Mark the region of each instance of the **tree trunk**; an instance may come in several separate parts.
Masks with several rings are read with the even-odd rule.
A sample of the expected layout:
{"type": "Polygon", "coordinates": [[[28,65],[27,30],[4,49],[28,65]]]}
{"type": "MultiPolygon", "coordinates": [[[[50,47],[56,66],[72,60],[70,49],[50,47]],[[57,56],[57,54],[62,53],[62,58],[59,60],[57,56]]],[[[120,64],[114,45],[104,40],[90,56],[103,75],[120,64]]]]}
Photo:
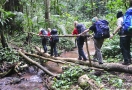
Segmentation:
{"type": "Polygon", "coordinates": [[[46,28],[50,27],[50,0],[44,0],[45,2],[45,22],[47,27],[46,28]]]}
{"type": "Polygon", "coordinates": [[[90,11],[92,11],[92,15],[89,17],[94,16],[93,4],[93,0],[91,0],[91,6],[92,10],[90,11]]]}
{"type": "Polygon", "coordinates": [[[3,28],[0,33],[1,35],[1,40],[2,46],[3,48],[8,47],[8,45],[5,38],[3,30],[3,28]]]}

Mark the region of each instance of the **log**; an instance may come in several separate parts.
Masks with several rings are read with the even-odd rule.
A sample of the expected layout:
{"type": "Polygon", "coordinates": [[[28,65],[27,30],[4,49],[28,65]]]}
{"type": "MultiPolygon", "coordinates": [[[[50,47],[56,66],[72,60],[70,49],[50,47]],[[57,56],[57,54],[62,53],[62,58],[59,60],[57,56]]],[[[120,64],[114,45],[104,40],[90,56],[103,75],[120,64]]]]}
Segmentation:
{"type": "MultiPolygon", "coordinates": [[[[30,54],[26,52],[23,52],[25,55],[30,56],[37,58],[41,58],[41,59],[54,62],[64,64],[70,65],[69,64],[73,66],[76,64],[77,66],[77,63],[72,62],[68,62],[65,60],[66,61],[62,60],[64,61],[58,59],[58,60],[53,59],[44,57],[39,55],[34,54],[30,54]]],[[[45,55],[44,54],[44,56],[45,56],[45,55]]]]}
{"type": "Polygon", "coordinates": [[[23,53],[22,54],[21,50],[18,50],[18,53],[26,59],[26,60],[35,65],[50,75],[54,76],[58,76],[58,74],[55,74],[49,71],[44,67],[37,62],[34,61],[28,57],[23,53]]]}
{"type": "Polygon", "coordinates": [[[39,52],[38,53],[45,57],[54,59],[55,60],[63,60],[67,61],[74,60],[74,61],[78,58],[67,58],[55,57],[51,56],[47,53],[43,53],[43,49],[40,48],[36,46],[35,45],[35,49],[39,52]]]}
{"type": "Polygon", "coordinates": [[[53,60],[55,59],[48,58],[38,55],[34,54],[30,54],[26,52],[24,52],[25,55],[30,56],[37,58],[39,58],[45,60],[52,61],[53,62],[60,63],[64,64],[68,62],[66,62],[58,60],[53,60]]]}
{"type": "MultiPolygon", "coordinates": [[[[94,62],[92,61],[91,63],[92,67],[103,69],[107,71],[116,71],[121,72],[132,73],[132,65],[123,65],[119,63],[109,63],[99,64],[98,62],[94,62]]],[[[38,52],[43,55],[43,56],[52,58],[56,60],[61,60],[69,62],[74,62],[72,63],[78,64],[90,66],[90,65],[89,61],[83,61],[79,60],[76,58],[68,58],[54,57],[50,57],[50,55],[46,54],[41,52],[39,47],[35,47],[38,52]]]]}

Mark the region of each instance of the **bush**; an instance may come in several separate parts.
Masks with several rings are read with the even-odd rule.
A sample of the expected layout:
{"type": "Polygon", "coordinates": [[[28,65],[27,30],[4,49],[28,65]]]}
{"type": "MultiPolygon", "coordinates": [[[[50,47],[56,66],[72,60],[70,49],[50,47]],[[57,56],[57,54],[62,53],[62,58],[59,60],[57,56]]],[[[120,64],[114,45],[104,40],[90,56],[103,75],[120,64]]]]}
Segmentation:
{"type": "Polygon", "coordinates": [[[19,59],[19,57],[16,52],[9,48],[1,48],[0,51],[0,62],[6,61],[12,63],[17,62],[19,59]]]}
{"type": "Polygon", "coordinates": [[[117,35],[112,39],[107,39],[104,43],[103,47],[102,48],[103,57],[106,58],[118,58],[116,59],[122,58],[120,47],[119,42],[119,36],[117,35]]]}

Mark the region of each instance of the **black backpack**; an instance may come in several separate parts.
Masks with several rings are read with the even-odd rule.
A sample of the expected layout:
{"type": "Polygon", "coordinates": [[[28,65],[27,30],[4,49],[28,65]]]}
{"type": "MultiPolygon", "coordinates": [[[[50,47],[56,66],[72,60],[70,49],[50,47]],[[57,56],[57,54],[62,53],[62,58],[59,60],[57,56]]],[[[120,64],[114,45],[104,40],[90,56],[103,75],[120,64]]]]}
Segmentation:
{"type": "MultiPolygon", "coordinates": [[[[79,34],[85,31],[86,29],[85,25],[80,23],[81,24],[77,24],[76,29],[77,27],[78,34],[79,34]]],[[[85,41],[86,37],[87,36],[79,36],[78,39],[83,42],[85,41]]]]}
{"type": "Polygon", "coordinates": [[[59,42],[59,37],[57,36],[53,36],[55,35],[59,35],[57,33],[57,29],[52,29],[51,31],[51,35],[53,35],[51,38],[51,42],[59,42]]]}
{"type": "Polygon", "coordinates": [[[99,20],[95,22],[96,30],[94,37],[96,39],[109,38],[110,36],[109,26],[107,25],[109,25],[108,21],[104,20],[99,20]]]}

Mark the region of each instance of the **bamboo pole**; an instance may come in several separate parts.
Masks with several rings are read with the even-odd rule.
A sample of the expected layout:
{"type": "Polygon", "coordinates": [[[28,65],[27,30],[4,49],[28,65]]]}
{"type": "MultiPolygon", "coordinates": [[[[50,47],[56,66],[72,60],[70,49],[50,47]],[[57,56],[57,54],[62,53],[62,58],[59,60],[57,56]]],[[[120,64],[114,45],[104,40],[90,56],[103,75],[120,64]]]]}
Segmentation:
{"type": "Polygon", "coordinates": [[[86,40],[85,44],[86,42],[86,46],[88,57],[90,66],[92,67],[90,55],[88,47],[87,37],[85,40],[86,40]]]}
{"type": "MultiPolygon", "coordinates": [[[[65,35],[49,35],[51,36],[44,35],[40,35],[32,32],[28,32],[26,33],[30,33],[34,35],[45,37],[51,37],[55,36],[62,37],[76,37],[81,35],[73,35],[69,34],[65,35]]],[[[90,37],[92,35],[85,35],[85,37],[90,37]]],[[[82,34],[81,36],[83,36],[82,34]]]]}

